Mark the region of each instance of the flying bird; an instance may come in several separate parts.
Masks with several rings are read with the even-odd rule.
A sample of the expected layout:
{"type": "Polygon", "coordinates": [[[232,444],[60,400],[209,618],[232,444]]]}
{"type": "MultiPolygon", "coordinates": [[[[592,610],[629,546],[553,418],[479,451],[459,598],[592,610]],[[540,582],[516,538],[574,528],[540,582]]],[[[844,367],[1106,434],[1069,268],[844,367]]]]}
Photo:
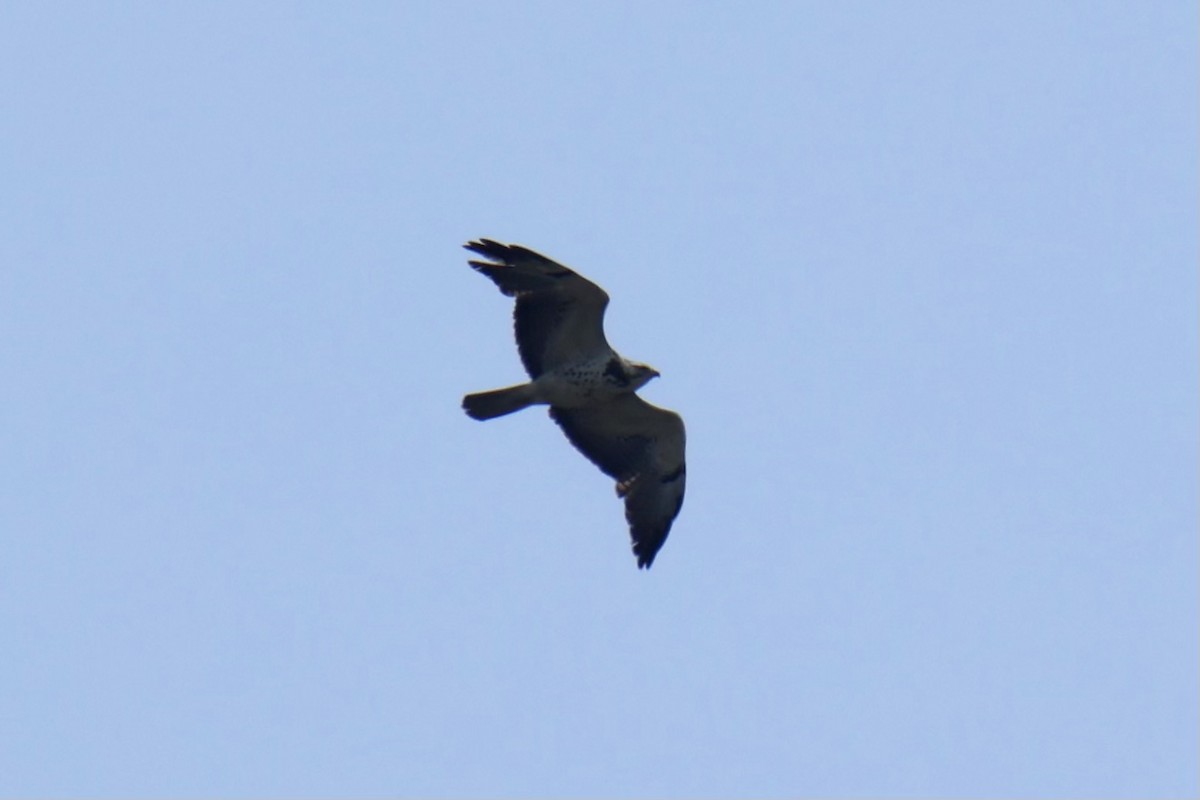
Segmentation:
{"type": "Polygon", "coordinates": [[[538,404],[549,405],[549,413],[573,445],[606,474],[615,479],[617,496],[623,499],[638,568],[650,568],[682,506],[685,488],[685,429],[680,415],[645,402],[635,392],[660,373],[652,367],[623,358],[612,349],[605,337],[603,319],[609,298],[605,290],[568,268],[525,247],[481,239],[463,246],[486,260],[470,260],[469,265],[492,280],[503,294],[515,298],[514,321],[518,353],[531,381],[506,388],[465,395],[462,408],[477,421],[495,418],[538,404]]]}

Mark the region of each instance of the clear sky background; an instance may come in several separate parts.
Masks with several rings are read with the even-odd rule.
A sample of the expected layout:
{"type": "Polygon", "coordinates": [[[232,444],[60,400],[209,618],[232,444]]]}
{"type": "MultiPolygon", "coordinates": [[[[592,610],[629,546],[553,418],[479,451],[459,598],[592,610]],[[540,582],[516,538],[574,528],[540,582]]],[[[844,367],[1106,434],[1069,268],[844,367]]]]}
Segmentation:
{"type": "Polygon", "coordinates": [[[36,796],[867,796],[1180,797],[1200,792],[1197,486],[1197,10],[1194,2],[583,3],[8,3],[0,13],[3,119],[0,123],[0,545],[0,794],[36,796]],[[575,452],[540,409],[483,424],[462,415],[460,395],[520,380],[507,299],[465,265],[464,240],[482,236],[523,243],[574,266],[610,291],[609,340],[664,373],[643,396],[683,414],[689,430],[688,501],[652,571],[637,571],[612,483],[575,452]]]}

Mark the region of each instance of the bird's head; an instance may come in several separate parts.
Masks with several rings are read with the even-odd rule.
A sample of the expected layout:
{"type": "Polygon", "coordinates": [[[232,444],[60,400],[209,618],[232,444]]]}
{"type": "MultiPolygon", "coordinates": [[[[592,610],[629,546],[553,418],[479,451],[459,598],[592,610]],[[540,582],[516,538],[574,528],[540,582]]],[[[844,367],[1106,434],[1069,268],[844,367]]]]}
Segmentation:
{"type": "Polygon", "coordinates": [[[654,378],[660,376],[660,372],[646,364],[635,362],[627,362],[626,369],[631,388],[635,390],[640,388],[654,378]]]}

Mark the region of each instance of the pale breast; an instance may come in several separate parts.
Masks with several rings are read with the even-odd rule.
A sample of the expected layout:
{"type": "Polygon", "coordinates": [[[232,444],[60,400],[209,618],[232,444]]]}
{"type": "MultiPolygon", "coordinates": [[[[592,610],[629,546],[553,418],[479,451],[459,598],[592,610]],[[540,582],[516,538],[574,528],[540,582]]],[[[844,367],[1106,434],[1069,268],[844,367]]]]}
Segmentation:
{"type": "Polygon", "coordinates": [[[591,405],[629,391],[629,381],[617,360],[610,358],[596,359],[565,366],[551,372],[546,372],[539,376],[535,382],[540,397],[552,405],[565,408],[576,408],[591,405]]]}

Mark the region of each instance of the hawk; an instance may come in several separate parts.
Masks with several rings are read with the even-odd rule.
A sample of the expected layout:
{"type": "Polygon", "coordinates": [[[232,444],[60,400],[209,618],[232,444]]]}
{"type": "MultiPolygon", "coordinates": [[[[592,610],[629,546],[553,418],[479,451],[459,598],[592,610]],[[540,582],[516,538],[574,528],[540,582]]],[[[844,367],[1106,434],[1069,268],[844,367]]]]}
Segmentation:
{"type": "Polygon", "coordinates": [[[466,395],[462,405],[467,414],[478,421],[495,418],[538,404],[549,405],[549,413],[575,447],[606,474],[615,479],[617,496],[623,499],[638,568],[650,568],[683,504],[685,485],[685,429],[680,415],[645,402],[635,392],[660,373],[650,366],[623,358],[611,348],[604,335],[603,318],[609,299],[605,290],[568,268],[525,247],[481,239],[463,246],[486,260],[470,260],[469,265],[492,280],[503,294],[515,298],[515,335],[520,358],[531,380],[512,387],[466,395]]]}

